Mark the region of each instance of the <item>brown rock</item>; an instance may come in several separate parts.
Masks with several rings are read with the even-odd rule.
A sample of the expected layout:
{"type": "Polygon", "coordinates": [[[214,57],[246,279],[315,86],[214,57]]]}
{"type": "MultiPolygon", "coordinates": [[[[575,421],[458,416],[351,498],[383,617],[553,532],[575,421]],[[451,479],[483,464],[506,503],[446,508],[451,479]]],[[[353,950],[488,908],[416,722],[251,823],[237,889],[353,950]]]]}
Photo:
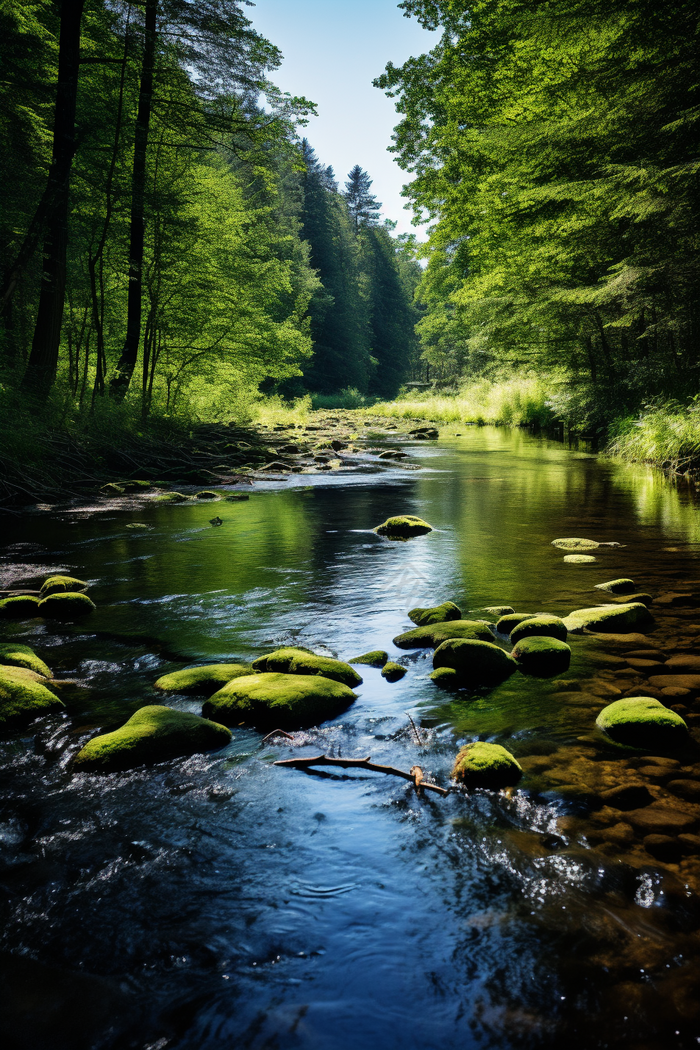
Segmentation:
{"type": "Polygon", "coordinates": [[[678,836],[679,843],[680,841],[683,846],[685,851],[690,854],[695,854],[700,853],[700,835],[688,833],[683,833],[678,836]]]}
{"type": "Polygon", "coordinates": [[[640,809],[653,803],[654,798],[645,784],[641,783],[628,783],[603,792],[599,795],[606,805],[623,811],[640,809]]]}
{"type": "Polygon", "coordinates": [[[637,671],[642,672],[648,675],[663,673],[665,665],[663,662],[656,660],[651,660],[643,658],[627,658],[627,663],[629,667],[637,671]]]}
{"type": "Polygon", "coordinates": [[[666,687],[661,690],[661,694],[665,697],[672,698],[678,698],[678,699],[692,695],[690,689],[674,686],[676,687],[666,687]]]}
{"type": "Polygon", "coordinates": [[[643,649],[639,650],[633,650],[623,654],[625,659],[641,659],[657,661],[666,661],[668,658],[666,654],[660,649],[643,649]]]}
{"type": "Polygon", "coordinates": [[[596,637],[608,645],[618,645],[623,646],[626,651],[633,648],[646,649],[650,649],[654,647],[653,641],[642,633],[617,634],[613,633],[597,634],[586,631],[585,633],[592,637],[596,637]]]}
{"type": "Polygon", "coordinates": [[[695,802],[700,802],[700,782],[695,780],[685,779],[670,780],[667,785],[667,789],[673,794],[688,801],[695,802]]]}
{"type": "Polygon", "coordinates": [[[634,840],[634,832],[631,826],[623,821],[604,830],[604,839],[620,846],[630,845],[634,840]]]}
{"type": "Polygon", "coordinates": [[[666,669],[675,674],[686,674],[700,675],[700,655],[688,653],[674,655],[665,662],[666,669]]]}
{"type": "Polygon", "coordinates": [[[677,863],[681,858],[684,849],[678,840],[670,836],[663,834],[649,834],[644,837],[643,842],[645,848],[652,856],[661,861],[669,863],[677,863]]]}
{"type": "Polygon", "coordinates": [[[661,695],[661,690],[649,688],[645,686],[632,686],[631,688],[627,689],[623,695],[627,697],[644,696],[656,699],[660,699],[661,695]]]}
{"type": "Polygon", "coordinates": [[[590,695],[607,699],[616,699],[622,696],[622,690],[608,682],[600,679],[595,679],[582,684],[590,695]]]}
{"type": "Polygon", "coordinates": [[[626,818],[635,829],[643,835],[677,833],[688,831],[697,823],[696,815],[677,809],[673,809],[661,803],[656,803],[645,808],[628,812],[626,818]]]}
{"type": "Polygon", "coordinates": [[[697,693],[700,689],[700,674],[662,674],[654,676],[649,679],[651,686],[659,689],[677,687],[684,688],[697,693]]]}

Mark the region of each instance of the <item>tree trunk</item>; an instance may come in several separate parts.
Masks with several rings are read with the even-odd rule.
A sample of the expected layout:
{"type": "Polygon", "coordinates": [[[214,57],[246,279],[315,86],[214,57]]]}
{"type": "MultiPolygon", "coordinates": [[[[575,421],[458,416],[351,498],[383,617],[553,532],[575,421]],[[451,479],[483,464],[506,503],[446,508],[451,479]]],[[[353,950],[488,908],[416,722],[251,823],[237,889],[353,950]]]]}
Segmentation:
{"type": "Polygon", "coordinates": [[[117,399],[121,399],[126,395],[137,360],[141,325],[144,243],[145,237],[145,212],[144,205],[147,151],[152,102],[156,38],[156,23],[158,0],[146,0],[144,43],[138,107],[135,131],[130,229],[129,276],[126,337],[115,375],[110,384],[110,394],[117,399]]]}
{"type": "Polygon", "coordinates": [[[65,298],[67,239],[69,200],[70,170],[75,149],[75,118],[79,69],[80,35],[84,0],[62,0],[59,46],[58,81],[55,112],[52,160],[48,185],[55,187],[52,207],[44,244],[42,279],[38,312],[31,351],[22,388],[41,400],[46,398],[55,379],[65,298]]]}

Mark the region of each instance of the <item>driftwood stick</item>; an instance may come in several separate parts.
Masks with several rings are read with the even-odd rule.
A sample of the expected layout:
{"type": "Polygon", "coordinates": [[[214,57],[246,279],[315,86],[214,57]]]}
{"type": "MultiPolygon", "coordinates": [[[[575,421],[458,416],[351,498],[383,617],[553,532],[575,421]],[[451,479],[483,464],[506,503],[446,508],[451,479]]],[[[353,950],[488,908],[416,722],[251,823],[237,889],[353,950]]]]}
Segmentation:
{"type": "Polygon", "coordinates": [[[417,741],[418,745],[422,747],[422,742],[423,743],[418,730],[412,717],[409,712],[405,712],[408,718],[417,741]]]}
{"type": "Polygon", "coordinates": [[[290,740],[293,740],[293,736],[290,734],[280,729],[276,729],[269,733],[263,738],[262,743],[265,743],[272,738],[279,735],[283,736],[290,740]]]}
{"type": "Polygon", "coordinates": [[[416,788],[420,787],[437,793],[441,795],[448,795],[448,790],[423,780],[423,774],[419,767],[414,766],[410,772],[405,772],[396,768],[371,762],[371,755],[364,759],[355,759],[335,758],[323,755],[307,758],[302,757],[276,761],[274,765],[291,767],[306,770],[313,766],[333,766],[347,768],[359,768],[400,777],[412,783],[416,788]]]}

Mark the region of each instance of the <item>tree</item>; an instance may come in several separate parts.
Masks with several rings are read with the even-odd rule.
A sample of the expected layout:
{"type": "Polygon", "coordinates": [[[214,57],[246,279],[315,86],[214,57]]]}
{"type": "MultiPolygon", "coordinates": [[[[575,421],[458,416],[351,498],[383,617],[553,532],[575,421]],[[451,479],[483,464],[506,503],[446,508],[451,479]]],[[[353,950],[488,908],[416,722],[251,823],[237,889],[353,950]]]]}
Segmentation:
{"type": "Polygon", "coordinates": [[[379,213],[382,206],[370,192],[372,181],[368,174],[359,165],[355,165],[349,173],[345,186],[344,198],[347,203],[350,215],[353,221],[356,232],[362,227],[377,226],[379,213]]]}

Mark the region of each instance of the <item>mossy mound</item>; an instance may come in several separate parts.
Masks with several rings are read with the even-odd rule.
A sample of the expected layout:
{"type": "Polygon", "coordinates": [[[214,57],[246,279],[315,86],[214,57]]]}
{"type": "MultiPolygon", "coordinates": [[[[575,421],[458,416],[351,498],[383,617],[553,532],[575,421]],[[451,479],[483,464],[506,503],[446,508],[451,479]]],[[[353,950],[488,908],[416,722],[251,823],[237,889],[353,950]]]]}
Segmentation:
{"type": "Polygon", "coordinates": [[[591,555],[572,554],[564,556],[563,560],[564,562],[570,564],[592,564],[597,562],[597,558],[591,555]]]}
{"type": "Polygon", "coordinates": [[[511,630],[510,639],[513,644],[517,644],[521,639],[533,636],[549,637],[565,641],[567,637],[567,628],[565,622],[558,617],[548,614],[541,614],[522,621],[511,630]]]}
{"type": "Polygon", "coordinates": [[[419,517],[408,515],[390,517],[374,529],[375,533],[392,538],[398,538],[405,539],[428,533],[434,530],[432,526],[419,517]]]}
{"type": "Polygon", "coordinates": [[[486,642],[493,639],[493,635],[487,624],[479,621],[463,620],[455,620],[428,626],[415,628],[398,636],[393,639],[393,644],[402,649],[425,648],[436,648],[447,639],[467,639],[478,640],[486,642]]]}
{"type": "Polygon", "coordinates": [[[38,610],[39,600],[37,597],[26,595],[7,598],[0,601],[0,618],[21,620],[39,616],[40,614],[38,610]]]}
{"type": "Polygon", "coordinates": [[[13,666],[0,666],[0,727],[17,722],[27,721],[64,706],[61,700],[50,691],[43,676],[25,667],[13,666]]]}
{"type": "Polygon", "coordinates": [[[124,488],[120,485],[116,483],[108,483],[100,487],[100,494],[107,496],[118,496],[124,494],[124,488]]]}
{"type": "Polygon", "coordinates": [[[530,636],[520,640],[514,648],[511,655],[516,662],[521,673],[530,676],[544,678],[550,678],[567,671],[570,665],[571,649],[566,643],[556,638],[545,636],[530,636]]]}
{"type": "Polygon", "coordinates": [[[429,676],[432,681],[441,688],[446,689],[456,689],[460,687],[461,681],[457,671],[452,668],[446,667],[441,667],[432,671],[429,676]]]}
{"type": "Polygon", "coordinates": [[[626,604],[641,603],[648,607],[652,605],[654,600],[653,596],[645,592],[640,592],[622,596],[613,596],[612,600],[619,604],[626,604]]]}
{"type": "Polygon", "coordinates": [[[231,741],[231,731],[222,725],[190,713],[177,711],[161,705],[151,705],[139,709],[120,729],[95,737],[86,744],[72,761],[76,769],[98,773],[108,773],[197,753],[221,749],[231,741]]]}
{"type": "Polygon", "coordinates": [[[122,481],[118,485],[127,493],[134,493],[149,490],[152,486],[152,482],[147,480],[139,479],[134,480],[122,481]]]}
{"type": "Polygon", "coordinates": [[[86,582],[69,576],[61,575],[54,575],[47,578],[42,585],[40,592],[40,600],[50,595],[57,593],[80,592],[85,590],[88,586],[86,582]]]}
{"type": "Polygon", "coordinates": [[[350,664],[362,664],[377,668],[383,668],[388,660],[388,652],[381,650],[375,650],[354,658],[349,661],[350,664]]]}
{"type": "Polygon", "coordinates": [[[347,663],[294,648],[283,648],[255,660],[252,666],[254,671],[280,672],[293,675],[320,676],[351,686],[362,685],[363,678],[347,663]]]}
{"type": "Polygon", "coordinates": [[[454,602],[446,601],[440,605],[428,608],[416,608],[409,611],[408,616],[419,627],[440,623],[462,619],[462,615],[460,610],[454,602]]]}
{"type": "Polygon", "coordinates": [[[452,778],[472,788],[497,789],[517,784],[523,775],[522,768],[512,754],[500,745],[481,741],[477,741],[463,747],[458,753],[452,773],[452,778]]]}
{"type": "Polygon", "coordinates": [[[642,602],[619,605],[608,605],[576,610],[563,620],[568,631],[581,633],[585,628],[600,632],[616,632],[631,630],[640,625],[644,625],[650,622],[652,618],[646,606],[642,602]]]}
{"type": "Polygon", "coordinates": [[[480,611],[490,616],[494,616],[497,618],[501,618],[506,615],[510,615],[515,613],[515,610],[510,606],[503,605],[499,606],[484,607],[480,611]]]}
{"type": "Polygon", "coordinates": [[[216,664],[193,667],[170,673],[160,677],[154,684],[155,689],[165,692],[173,692],[186,695],[199,695],[210,696],[228,682],[237,677],[252,673],[251,666],[234,663],[232,664],[216,664]]]}
{"type": "Polygon", "coordinates": [[[406,673],[406,668],[394,661],[388,661],[383,668],[381,672],[382,676],[388,681],[393,682],[397,681],[403,678],[406,673]]]}
{"type": "Polygon", "coordinates": [[[216,500],[221,498],[220,493],[212,490],[203,490],[194,494],[196,495],[193,497],[198,500],[216,500]]]}
{"type": "Polygon", "coordinates": [[[675,748],[683,745],[688,740],[688,729],[686,723],[677,713],[666,708],[657,700],[650,697],[632,697],[618,700],[604,708],[598,716],[596,723],[609,737],[618,743],[637,748],[654,750],[675,748]]]}
{"type": "Polygon", "coordinates": [[[173,491],[169,492],[163,493],[155,497],[156,502],[181,503],[190,501],[190,497],[178,492],[173,491]]]}
{"type": "Polygon", "coordinates": [[[552,545],[559,549],[575,552],[597,549],[600,545],[598,542],[583,538],[565,538],[552,541],[552,545]]]}
{"type": "Polygon", "coordinates": [[[625,578],[621,578],[596,585],[596,588],[615,595],[625,595],[632,594],[636,589],[636,584],[631,579],[625,578]]]}
{"type": "Polygon", "coordinates": [[[447,639],[433,653],[433,668],[448,667],[454,669],[459,675],[462,683],[468,686],[495,685],[504,681],[514,673],[517,667],[514,659],[503,650],[494,644],[485,641],[461,639],[447,639]]]}
{"type": "Polygon", "coordinates": [[[513,629],[521,623],[525,621],[533,618],[533,614],[522,614],[515,613],[501,616],[496,624],[496,632],[509,637],[513,629]]]}
{"type": "Polygon", "coordinates": [[[45,678],[52,678],[52,671],[48,666],[30,647],[17,643],[0,644],[0,664],[27,668],[45,678]]]}
{"type": "Polygon", "coordinates": [[[234,679],[205,702],[202,714],[228,724],[244,722],[261,727],[299,728],[316,724],[335,717],[344,711],[357,697],[348,686],[335,680],[311,674],[291,674],[272,672],[266,672],[234,679]]]}
{"type": "Polygon", "coordinates": [[[38,615],[47,618],[65,620],[71,620],[85,615],[92,612],[97,607],[85,593],[60,593],[52,594],[38,602],[38,615]]]}

